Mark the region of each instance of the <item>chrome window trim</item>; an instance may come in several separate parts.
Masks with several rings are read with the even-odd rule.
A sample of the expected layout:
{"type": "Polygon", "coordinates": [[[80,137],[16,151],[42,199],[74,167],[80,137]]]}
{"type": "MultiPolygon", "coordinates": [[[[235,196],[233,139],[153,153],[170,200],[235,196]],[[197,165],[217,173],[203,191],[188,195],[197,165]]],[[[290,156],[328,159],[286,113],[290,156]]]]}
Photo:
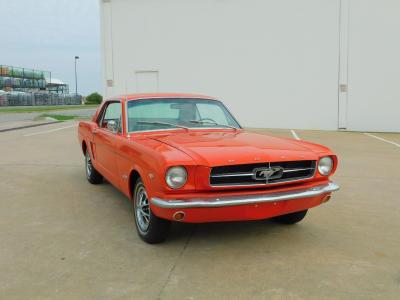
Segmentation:
{"type": "MultiPolygon", "coordinates": [[[[181,130],[185,131],[186,130],[182,128],[178,128],[170,127],[172,128],[158,129],[151,130],[133,131],[128,133],[131,134],[139,134],[143,132],[148,132],[165,131],[172,131],[170,130],[177,131],[175,130],[183,131],[181,130]]],[[[189,130],[205,130],[218,129],[216,130],[225,129],[230,130],[230,128],[226,127],[208,127],[201,127],[203,128],[195,127],[188,127],[189,130]]]]}

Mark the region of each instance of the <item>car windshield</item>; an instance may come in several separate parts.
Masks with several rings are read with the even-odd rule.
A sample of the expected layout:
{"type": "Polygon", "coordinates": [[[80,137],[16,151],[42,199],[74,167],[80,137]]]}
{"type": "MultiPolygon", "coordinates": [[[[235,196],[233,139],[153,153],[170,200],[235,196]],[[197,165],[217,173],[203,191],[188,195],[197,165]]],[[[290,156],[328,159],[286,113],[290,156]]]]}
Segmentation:
{"type": "Polygon", "coordinates": [[[232,116],[221,102],[215,100],[197,99],[184,99],[180,98],[176,99],[170,98],[166,99],[161,99],[132,100],[127,102],[128,130],[130,132],[144,131],[165,129],[178,128],[188,129],[205,128],[232,128],[236,129],[241,128],[237,122],[232,116]]]}

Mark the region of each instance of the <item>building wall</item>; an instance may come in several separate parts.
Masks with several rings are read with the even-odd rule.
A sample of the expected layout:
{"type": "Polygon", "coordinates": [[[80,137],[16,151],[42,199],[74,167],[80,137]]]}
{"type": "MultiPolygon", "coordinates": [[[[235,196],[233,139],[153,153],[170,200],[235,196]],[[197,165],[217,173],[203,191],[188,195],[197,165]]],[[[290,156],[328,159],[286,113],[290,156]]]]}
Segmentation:
{"type": "MultiPolygon", "coordinates": [[[[379,110],[381,105],[371,93],[381,89],[385,83],[378,73],[371,77],[365,75],[365,64],[386,49],[377,47],[368,50],[359,58],[358,53],[371,43],[365,30],[375,26],[385,30],[392,21],[397,28],[390,28],[387,38],[395,33],[399,25],[395,17],[397,11],[391,7],[390,20],[383,25],[379,24],[379,14],[386,12],[378,10],[380,1],[342,0],[285,0],[281,1],[263,0],[168,0],[102,0],[103,77],[106,97],[119,94],[151,91],[170,92],[190,92],[208,94],[221,99],[237,117],[244,127],[321,129],[335,130],[341,127],[351,130],[363,130],[400,131],[393,118],[381,125],[379,120],[371,121],[374,112],[367,107],[372,107],[384,115],[387,110],[379,110]],[[378,18],[365,28],[363,24],[369,22],[368,14],[358,13],[366,5],[372,5],[367,12],[378,18]],[[363,107],[362,112],[368,119],[358,114],[359,107],[363,107]],[[373,105],[366,105],[364,101],[373,101],[373,105]],[[352,49],[352,38],[357,41],[352,49]],[[339,84],[345,86],[340,93],[339,84]],[[363,89],[366,83],[369,89],[363,89]]],[[[390,90],[385,101],[398,107],[394,100],[397,93],[390,90]]],[[[373,36],[383,45],[386,40],[377,34],[373,36]]],[[[391,75],[398,75],[395,66],[391,66],[391,75]]],[[[395,1],[384,0],[397,8],[395,1]]],[[[388,109],[393,114],[393,107],[388,109]]]]}
{"type": "Polygon", "coordinates": [[[348,63],[348,95],[347,126],[350,130],[363,131],[392,132],[400,132],[400,13],[400,2],[395,0],[374,0],[370,1],[356,0],[349,0],[349,23],[348,28],[349,32],[348,63]]]}

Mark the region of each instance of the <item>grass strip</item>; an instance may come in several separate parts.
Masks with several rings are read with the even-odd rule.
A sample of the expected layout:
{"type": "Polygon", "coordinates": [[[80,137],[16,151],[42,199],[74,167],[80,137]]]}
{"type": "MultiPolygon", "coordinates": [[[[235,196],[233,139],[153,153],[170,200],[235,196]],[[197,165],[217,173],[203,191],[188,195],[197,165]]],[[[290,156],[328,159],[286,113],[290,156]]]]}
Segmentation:
{"type": "Polygon", "coordinates": [[[53,111],[66,110],[87,109],[96,108],[99,106],[97,105],[63,105],[61,106],[47,106],[17,107],[1,107],[0,109],[0,113],[20,113],[39,112],[44,112],[53,111]]]}
{"type": "Polygon", "coordinates": [[[65,121],[72,120],[76,118],[78,118],[78,116],[70,115],[66,115],[50,114],[43,114],[38,117],[41,118],[47,117],[60,121],[65,121]]]}

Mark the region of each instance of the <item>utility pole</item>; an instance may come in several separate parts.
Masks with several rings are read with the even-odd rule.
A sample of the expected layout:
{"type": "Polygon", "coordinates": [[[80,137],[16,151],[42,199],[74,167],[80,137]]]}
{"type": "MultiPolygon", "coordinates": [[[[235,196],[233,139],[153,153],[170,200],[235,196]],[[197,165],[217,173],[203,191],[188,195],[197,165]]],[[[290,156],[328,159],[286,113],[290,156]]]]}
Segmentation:
{"type": "Polygon", "coordinates": [[[74,60],[75,64],[75,92],[76,96],[78,94],[77,89],[77,61],[79,58],[79,56],[75,56],[75,62],[74,60]]]}

